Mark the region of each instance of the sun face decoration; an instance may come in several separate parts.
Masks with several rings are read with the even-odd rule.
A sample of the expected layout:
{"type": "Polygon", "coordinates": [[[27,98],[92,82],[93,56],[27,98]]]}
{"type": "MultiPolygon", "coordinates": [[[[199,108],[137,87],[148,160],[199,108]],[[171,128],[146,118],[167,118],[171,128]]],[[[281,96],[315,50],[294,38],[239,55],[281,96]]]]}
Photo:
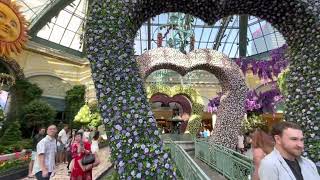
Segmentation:
{"type": "Polygon", "coordinates": [[[27,25],[26,21],[24,17],[19,11],[19,6],[15,3],[10,0],[0,0],[0,56],[4,56],[8,57],[11,53],[15,53],[16,54],[21,52],[22,48],[26,42],[28,38],[27,35],[27,25]]]}

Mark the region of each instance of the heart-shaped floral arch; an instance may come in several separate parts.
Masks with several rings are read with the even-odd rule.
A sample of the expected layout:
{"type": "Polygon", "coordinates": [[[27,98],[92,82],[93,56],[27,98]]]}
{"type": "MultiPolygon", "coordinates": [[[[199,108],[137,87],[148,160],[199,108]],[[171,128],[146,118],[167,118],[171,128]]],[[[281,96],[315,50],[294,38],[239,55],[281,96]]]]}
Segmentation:
{"type": "Polygon", "coordinates": [[[203,112],[204,108],[204,103],[202,98],[199,92],[195,89],[191,87],[186,86],[178,85],[171,87],[167,85],[151,85],[146,87],[147,95],[149,99],[153,94],[158,93],[166,94],[170,97],[173,97],[177,95],[183,95],[187,97],[191,101],[192,105],[192,111],[191,116],[188,122],[188,131],[194,136],[195,136],[199,129],[201,125],[201,116],[203,112]]]}
{"type": "Polygon", "coordinates": [[[217,112],[217,120],[216,127],[213,131],[212,141],[216,143],[221,144],[227,147],[232,148],[236,147],[237,139],[237,135],[239,134],[241,123],[245,113],[244,106],[244,101],[246,96],[247,90],[244,78],[239,67],[220,52],[208,49],[198,49],[191,52],[186,55],[175,49],[169,48],[157,48],[146,52],[137,58],[140,69],[141,76],[145,78],[154,71],[161,69],[170,69],[176,71],[182,76],[194,70],[205,70],[215,75],[220,82],[224,98],[222,99],[217,112]]]}
{"type": "Polygon", "coordinates": [[[171,103],[175,103],[180,104],[182,109],[182,113],[184,113],[191,114],[192,106],[192,102],[184,95],[180,94],[174,95],[176,96],[171,97],[166,94],[162,93],[156,93],[152,95],[149,101],[151,102],[149,103],[154,103],[159,102],[165,105],[169,105],[171,103]]]}
{"type": "Polygon", "coordinates": [[[152,17],[167,12],[181,12],[201,18],[204,22],[211,24],[228,15],[241,14],[249,14],[259,17],[268,21],[283,34],[289,47],[290,70],[288,81],[288,95],[285,115],[287,120],[298,122],[302,126],[306,136],[306,150],[314,160],[319,161],[319,153],[311,143],[319,141],[320,106],[319,102],[320,94],[320,47],[320,21],[319,17],[320,9],[318,2],[313,0],[287,0],[277,1],[255,0],[160,0],[106,0],[104,1],[95,1],[89,8],[86,30],[86,48],[92,71],[92,75],[97,92],[97,96],[104,121],[110,130],[108,134],[112,151],[112,160],[115,164],[121,179],[145,178],[152,179],[157,173],[172,180],[175,175],[171,160],[163,149],[152,113],[148,103],[143,85],[144,81],[139,75],[139,70],[134,55],[134,38],[141,25],[152,17]]]}

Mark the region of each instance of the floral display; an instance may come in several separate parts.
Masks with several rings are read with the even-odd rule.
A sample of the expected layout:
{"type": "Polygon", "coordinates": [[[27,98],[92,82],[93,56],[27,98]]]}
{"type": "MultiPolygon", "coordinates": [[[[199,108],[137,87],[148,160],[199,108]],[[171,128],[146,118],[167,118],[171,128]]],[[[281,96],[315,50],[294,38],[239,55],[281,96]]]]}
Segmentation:
{"type": "Polygon", "coordinates": [[[31,155],[30,154],[26,154],[26,155],[20,157],[20,155],[16,154],[17,159],[11,160],[0,161],[0,173],[4,172],[11,169],[12,168],[18,168],[16,167],[26,166],[29,162],[31,158],[31,155]]]}
{"type": "Polygon", "coordinates": [[[268,131],[268,126],[266,121],[262,119],[262,116],[260,115],[252,115],[244,120],[242,124],[242,132],[244,133],[248,133],[252,132],[256,129],[261,129],[267,131],[268,131]]]}
{"type": "Polygon", "coordinates": [[[252,71],[254,75],[258,75],[259,78],[265,81],[269,80],[273,81],[275,77],[276,77],[289,65],[288,62],[289,62],[286,57],[285,54],[288,47],[286,44],[281,47],[273,50],[269,52],[271,59],[269,60],[265,60],[257,59],[259,60],[247,58],[240,58],[236,59],[236,62],[241,69],[244,74],[246,74],[248,70],[252,71]]]}
{"type": "MultiPolygon", "coordinates": [[[[225,97],[221,104],[224,108],[217,112],[217,116],[220,122],[217,122],[217,128],[215,128],[213,134],[215,134],[212,139],[213,142],[222,144],[228,147],[235,147],[237,140],[233,134],[237,134],[240,129],[241,122],[244,112],[243,102],[245,97],[244,96],[247,90],[243,77],[238,66],[221,53],[215,50],[203,49],[198,49],[186,54],[184,54],[175,49],[169,48],[157,48],[146,52],[137,58],[140,69],[140,73],[143,78],[145,78],[153,72],[160,69],[170,69],[175,71],[182,75],[197,69],[205,70],[215,75],[222,84],[223,96],[225,97]],[[231,126],[232,123],[233,128],[227,129],[231,131],[222,130],[231,126]],[[175,62],[171,60],[175,58],[175,62]]],[[[189,125],[194,129],[198,128],[193,126],[200,126],[201,123],[194,123],[190,120],[189,125]]]]}
{"type": "MultiPolygon", "coordinates": [[[[134,54],[134,38],[142,24],[152,17],[165,12],[183,12],[200,18],[208,24],[213,24],[227,14],[253,14],[268,21],[283,34],[287,41],[289,49],[288,54],[290,60],[290,71],[288,77],[288,95],[286,101],[286,109],[285,114],[286,120],[299,123],[305,132],[306,154],[316,162],[320,160],[319,152],[311,151],[313,145],[320,140],[319,128],[320,124],[320,107],[319,102],[320,94],[320,53],[319,46],[320,38],[319,17],[320,9],[317,1],[287,0],[268,3],[262,0],[254,1],[238,0],[234,1],[184,0],[177,1],[165,0],[158,1],[154,0],[108,0],[106,1],[96,1],[90,5],[86,25],[86,51],[91,64],[93,81],[94,81],[100,108],[104,122],[108,128],[112,153],[111,158],[121,179],[133,179],[138,178],[153,179],[156,174],[171,179],[175,179],[173,164],[167,152],[163,148],[152,112],[147,100],[143,84],[143,79],[139,75],[139,69],[134,54]]],[[[226,111],[231,108],[233,117],[220,117],[224,120],[216,123],[216,128],[222,130],[221,126],[231,130],[235,135],[241,127],[236,125],[241,123],[238,117],[243,113],[243,103],[246,94],[245,83],[226,83],[243,76],[230,67],[229,73],[222,74],[226,78],[220,78],[222,84],[226,84],[223,91],[229,93],[222,96],[220,107],[217,113],[226,111]],[[238,96],[234,91],[241,91],[238,96]],[[228,92],[227,88],[233,90],[228,92]]],[[[212,136],[229,142],[234,140],[218,131],[212,136]]],[[[179,57],[173,57],[174,62],[179,57]]]]}
{"type": "Polygon", "coordinates": [[[191,87],[186,86],[178,85],[172,87],[165,85],[152,85],[146,87],[147,95],[148,98],[151,98],[152,95],[159,93],[165,94],[170,97],[173,97],[180,94],[185,95],[189,98],[192,104],[192,111],[191,116],[188,122],[188,131],[189,131],[191,135],[195,136],[199,129],[201,125],[201,117],[204,107],[204,103],[202,98],[199,92],[195,89],[191,87]],[[196,117],[200,117],[200,121],[199,123],[199,118],[194,118],[196,117]]]}
{"type": "Polygon", "coordinates": [[[86,41],[88,56],[92,69],[92,76],[94,81],[102,117],[107,129],[107,135],[109,138],[109,145],[112,149],[111,160],[114,164],[120,179],[154,179],[157,177],[161,179],[176,179],[176,173],[169,152],[165,150],[161,141],[154,117],[145,94],[144,81],[139,75],[138,67],[135,63],[133,45],[135,33],[131,32],[126,28],[132,28],[135,26],[129,18],[129,11],[123,1],[113,0],[109,1],[102,1],[92,4],[88,18],[86,30],[86,41]]]}
{"type": "MultiPolygon", "coordinates": [[[[261,93],[257,93],[255,90],[251,90],[247,92],[246,99],[244,103],[245,108],[246,112],[248,112],[262,109],[265,112],[269,112],[274,113],[276,105],[281,101],[283,101],[283,97],[281,94],[280,90],[277,88],[272,88],[272,89],[261,93]]],[[[220,93],[215,97],[211,99],[213,100],[209,100],[208,107],[207,111],[209,112],[216,113],[220,105],[221,93],[220,93]]]]}

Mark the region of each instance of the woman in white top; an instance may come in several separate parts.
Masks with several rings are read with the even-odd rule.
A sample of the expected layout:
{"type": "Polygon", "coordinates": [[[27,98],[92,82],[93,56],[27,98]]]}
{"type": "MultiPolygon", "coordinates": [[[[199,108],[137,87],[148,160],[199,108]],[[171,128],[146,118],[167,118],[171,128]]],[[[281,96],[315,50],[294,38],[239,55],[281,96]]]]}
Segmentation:
{"type": "Polygon", "coordinates": [[[96,131],[93,137],[91,145],[91,151],[93,154],[97,154],[99,151],[99,139],[100,135],[99,131],[96,131]]]}

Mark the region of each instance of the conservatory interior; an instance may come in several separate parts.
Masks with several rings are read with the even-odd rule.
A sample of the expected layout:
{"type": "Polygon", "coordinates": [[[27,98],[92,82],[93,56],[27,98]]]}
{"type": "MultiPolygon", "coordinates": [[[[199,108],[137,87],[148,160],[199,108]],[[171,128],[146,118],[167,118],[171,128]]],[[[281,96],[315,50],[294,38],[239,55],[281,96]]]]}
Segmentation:
{"type": "MultiPolygon", "coordinates": [[[[274,125],[283,121],[293,122],[301,126],[304,136],[304,155],[310,159],[320,168],[320,46],[320,4],[316,1],[288,0],[266,2],[262,0],[251,1],[167,0],[108,0],[104,1],[88,0],[0,0],[0,179],[31,179],[36,177],[28,171],[31,158],[32,140],[39,128],[54,124],[60,132],[67,124],[71,134],[79,130],[99,131],[101,136],[99,156],[100,164],[92,170],[93,179],[251,179],[255,170],[252,157],[243,152],[251,149],[247,139],[258,129],[268,134],[274,125]],[[238,148],[239,135],[244,137],[244,150],[238,148]]],[[[56,162],[56,172],[51,175],[52,179],[71,179],[65,164],[56,162]]]]}

